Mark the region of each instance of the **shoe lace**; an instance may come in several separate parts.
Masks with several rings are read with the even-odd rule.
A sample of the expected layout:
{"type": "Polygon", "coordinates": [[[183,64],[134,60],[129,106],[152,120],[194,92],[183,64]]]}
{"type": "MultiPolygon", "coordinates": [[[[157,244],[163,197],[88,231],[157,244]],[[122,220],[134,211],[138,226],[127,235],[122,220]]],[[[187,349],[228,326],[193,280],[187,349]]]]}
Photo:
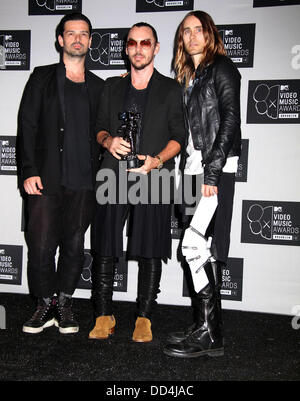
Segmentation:
{"type": "Polygon", "coordinates": [[[73,312],[71,307],[64,307],[60,306],[59,308],[58,306],[58,310],[60,314],[62,320],[73,320],[74,317],[73,312]]]}
{"type": "Polygon", "coordinates": [[[38,320],[42,318],[43,318],[43,317],[47,312],[49,310],[49,306],[38,306],[36,310],[33,315],[31,320],[38,320]]]}

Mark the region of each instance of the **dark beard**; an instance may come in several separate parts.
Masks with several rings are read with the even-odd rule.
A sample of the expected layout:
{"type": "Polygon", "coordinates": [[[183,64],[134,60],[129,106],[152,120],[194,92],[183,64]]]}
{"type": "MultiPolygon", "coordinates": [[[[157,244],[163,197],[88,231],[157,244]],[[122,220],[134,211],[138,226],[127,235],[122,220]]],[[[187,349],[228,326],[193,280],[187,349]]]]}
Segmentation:
{"type": "Polygon", "coordinates": [[[81,58],[85,57],[88,52],[88,50],[83,53],[76,53],[79,51],[75,50],[67,50],[64,48],[63,50],[65,54],[66,54],[71,57],[76,57],[81,58]]]}
{"type": "Polygon", "coordinates": [[[136,65],[130,60],[131,65],[137,70],[139,71],[144,69],[145,68],[150,64],[151,64],[154,58],[154,56],[152,59],[145,63],[138,65],[136,65]]]}

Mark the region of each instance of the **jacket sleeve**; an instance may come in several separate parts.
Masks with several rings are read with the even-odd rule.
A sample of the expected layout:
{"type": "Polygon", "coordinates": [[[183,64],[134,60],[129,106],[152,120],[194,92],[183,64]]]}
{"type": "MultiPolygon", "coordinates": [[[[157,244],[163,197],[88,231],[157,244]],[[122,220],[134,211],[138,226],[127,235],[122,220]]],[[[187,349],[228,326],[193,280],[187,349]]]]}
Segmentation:
{"type": "Polygon", "coordinates": [[[229,58],[217,64],[215,70],[214,79],[216,94],[218,101],[218,106],[220,122],[218,132],[208,159],[204,167],[204,184],[217,186],[223,168],[226,163],[229,151],[232,147],[235,137],[239,133],[240,127],[240,81],[241,77],[239,72],[229,58]]]}
{"type": "Polygon", "coordinates": [[[96,121],[95,127],[95,131],[96,135],[99,131],[106,131],[110,133],[111,132],[110,121],[111,91],[111,87],[113,82],[114,82],[113,78],[108,78],[105,82],[103,90],[101,95],[96,121]]]}
{"type": "Polygon", "coordinates": [[[28,81],[25,87],[19,109],[18,133],[19,137],[19,150],[21,174],[21,178],[23,181],[30,177],[39,175],[35,160],[35,147],[38,130],[39,120],[41,105],[41,85],[39,82],[37,69],[35,68],[28,81]]]}
{"type": "Polygon", "coordinates": [[[182,90],[179,84],[174,86],[174,90],[171,91],[169,95],[171,99],[171,105],[169,109],[168,122],[170,136],[169,140],[173,140],[179,143],[182,150],[184,147],[187,134],[185,127],[183,109],[183,105],[182,90]]]}

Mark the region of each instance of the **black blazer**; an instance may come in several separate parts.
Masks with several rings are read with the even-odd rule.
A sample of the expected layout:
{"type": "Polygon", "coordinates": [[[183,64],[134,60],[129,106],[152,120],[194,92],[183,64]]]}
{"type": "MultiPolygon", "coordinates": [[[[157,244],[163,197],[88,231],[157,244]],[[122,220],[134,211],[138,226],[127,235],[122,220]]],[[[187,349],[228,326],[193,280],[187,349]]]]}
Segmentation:
{"type": "MultiPolygon", "coordinates": [[[[61,184],[62,158],[64,139],[65,116],[64,109],[64,98],[65,68],[63,63],[56,64],[36,67],[30,77],[25,87],[19,110],[18,141],[18,148],[19,172],[20,176],[19,185],[22,190],[24,180],[33,176],[40,176],[44,187],[43,194],[56,194],[60,190],[61,184]]],[[[95,123],[103,87],[104,81],[86,69],[85,79],[87,87],[90,105],[90,131],[91,159],[94,178],[98,168],[100,148],[94,134],[95,123]]]]}
{"type": "MultiPolygon", "coordinates": [[[[184,125],[182,102],[181,87],[175,80],[165,76],[155,70],[149,83],[150,87],[145,108],[145,113],[142,124],[143,124],[140,146],[140,154],[155,156],[164,148],[170,140],[176,140],[182,147],[185,141],[186,133],[184,125]]],[[[118,119],[118,113],[124,111],[124,106],[126,94],[131,81],[131,75],[129,74],[125,77],[113,77],[106,80],[96,124],[96,132],[103,130],[107,131],[113,136],[118,136],[117,131],[122,122],[118,119]]],[[[111,168],[117,171],[118,167],[118,160],[111,155],[109,151],[104,151],[102,157],[101,168],[111,168]]],[[[174,167],[174,158],[164,163],[164,167],[170,170],[174,167]]]]}

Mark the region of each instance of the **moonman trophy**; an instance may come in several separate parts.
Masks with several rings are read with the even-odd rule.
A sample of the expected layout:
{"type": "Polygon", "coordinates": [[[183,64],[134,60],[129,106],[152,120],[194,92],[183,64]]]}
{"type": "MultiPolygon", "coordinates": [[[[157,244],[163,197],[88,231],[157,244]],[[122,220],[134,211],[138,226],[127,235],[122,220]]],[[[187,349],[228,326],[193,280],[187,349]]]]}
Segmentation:
{"type": "Polygon", "coordinates": [[[139,127],[138,123],[140,120],[142,114],[138,113],[127,111],[129,112],[123,112],[119,113],[119,119],[123,121],[122,125],[118,128],[118,133],[123,139],[129,143],[131,148],[130,152],[126,156],[122,156],[122,160],[126,160],[128,169],[140,167],[142,163],[137,156],[137,143],[138,131],[139,127]]]}

